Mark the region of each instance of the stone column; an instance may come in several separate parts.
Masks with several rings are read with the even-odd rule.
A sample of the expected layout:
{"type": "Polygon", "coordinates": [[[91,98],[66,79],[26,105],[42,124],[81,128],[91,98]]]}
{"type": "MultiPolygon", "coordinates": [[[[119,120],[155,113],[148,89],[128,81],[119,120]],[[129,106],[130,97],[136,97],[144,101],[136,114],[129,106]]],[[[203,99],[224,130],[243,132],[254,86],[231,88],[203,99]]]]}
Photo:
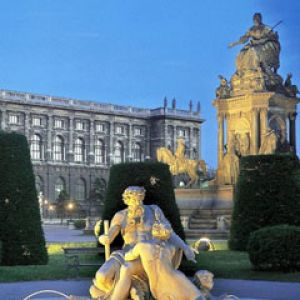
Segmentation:
{"type": "Polygon", "coordinates": [[[46,157],[45,157],[47,161],[50,161],[52,158],[52,154],[51,156],[52,150],[52,137],[53,117],[52,115],[48,115],[47,130],[47,142],[46,157]]]}
{"type": "Polygon", "coordinates": [[[297,113],[295,112],[289,114],[289,138],[290,144],[294,153],[296,153],[296,126],[295,121],[296,123],[296,117],[297,113]]]}
{"type": "Polygon", "coordinates": [[[198,135],[196,139],[197,141],[196,147],[197,151],[197,157],[198,159],[202,159],[202,151],[201,153],[202,147],[202,130],[201,125],[199,125],[198,130],[198,135]]]}
{"type": "Polygon", "coordinates": [[[168,146],[167,143],[168,138],[167,140],[168,134],[168,124],[165,120],[164,135],[164,147],[166,147],[168,146]]]}
{"type": "Polygon", "coordinates": [[[74,154],[73,149],[74,145],[73,141],[74,131],[74,118],[75,117],[71,116],[69,118],[69,141],[68,158],[68,162],[73,162],[74,160],[74,154]]]}
{"type": "Polygon", "coordinates": [[[112,121],[110,122],[110,126],[109,131],[110,129],[109,136],[109,164],[112,165],[113,165],[114,145],[114,122],[112,121]]]}
{"type": "Polygon", "coordinates": [[[88,163],[90,164],[94,164],[95,162],[95,132],[94,123],[94,119],[92,119],[90,120],[89,137],[89,148],[88,163]]]}
{"type": "Polygon", "coordinates": [[[24,114],[24,133],[29,143],[30,141],[30,113],[26,111],[24,114]]]}
{"type": "MultiPolygon", "coordinates": [[[[145,142],[144,157],[147,161],[148,160],[151,158],[151,144],[150,126],[146,125],[145,127],[146,133],[146,137],[147,137],[145,142]]],[[[155,154],[154,152],[155,157],[154,157],[151,159],[156,159],[156,152],[155,154]]]]}
{"type": "Polygon", "coordinates": [[[251,127],[251,154],[254,155],[258,154],[258,134],[259,136],[258,128],[258,115],[259,117],[258,111],[257,109],[253,109],[251,113],[251,122],[252,120],[251,127]]]}
{"type": "Polygon", "coordinates": [[[260,110],[260,125],[261,129],[260,136],[260,146],[264,143],[264,139],[265,139],[268,128],[268,113],[267,109],[264,109],[260,110]]]}
{"type": "Polygon", "coordinates": [[[133,160],[132,147],[132,124],[133,123],[129,122],[128,133],[128,160],[131,161],[133,160]]]}
{"type": "Polygon", "coordinates": [[[220,113],[218,115],[218,166],[220,166],[220,164],[223,159],[224,155],[224,115],[220,113]]]}
{"type": "Polygon", "coordinates": [[[2,110],[1,111],[1,129],[4,130],[6,129],[6,110],[4,109],[2,110]]]}
{"type": "Polygon", "coordinates": [[[174,133],[173,138],[174,150],[173,148],[174,153],[175,153],[177,146],[177,127],[178,126],[174,125],[174,133]]]}

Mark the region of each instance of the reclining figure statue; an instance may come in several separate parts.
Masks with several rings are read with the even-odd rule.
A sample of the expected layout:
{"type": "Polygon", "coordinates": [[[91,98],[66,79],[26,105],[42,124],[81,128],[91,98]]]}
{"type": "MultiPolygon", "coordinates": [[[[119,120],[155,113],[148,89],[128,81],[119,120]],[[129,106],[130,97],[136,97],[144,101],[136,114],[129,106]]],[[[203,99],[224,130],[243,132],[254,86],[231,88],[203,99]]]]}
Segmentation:
{"type": "Polygon", "coordinates": [[[138,300],[154,299],[163,300],[204,300],[205,298],[197,286],[181,272],[177,270],[181,261],[183,251],[188,260],[195,261],[195,256],[194,251],[173,231],[169,222],[165,217],[161,209],[155,205],[144,205],[143,202],[145,195],[145,191],[143,187],[132,186],[127,188],[123,194],[123,201],[129,207],[116,213],[112,220],[108,234],[100,235],[99,242],[104,245],[111,244],[120,231],[124,241],[124,245],[122,249],[112,253],[109,258],[100,268],[97,272],[90,290],[91,298],[101,300],[105,299],[116,300],[125,300],[129,299],[138,300]]]}

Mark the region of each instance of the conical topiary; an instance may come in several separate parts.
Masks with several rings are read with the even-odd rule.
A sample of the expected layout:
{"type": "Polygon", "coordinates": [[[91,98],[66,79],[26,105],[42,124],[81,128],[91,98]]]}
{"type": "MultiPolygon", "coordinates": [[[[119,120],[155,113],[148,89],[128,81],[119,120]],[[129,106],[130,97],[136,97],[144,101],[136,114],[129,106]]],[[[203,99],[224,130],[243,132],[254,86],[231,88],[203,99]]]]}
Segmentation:
{"type": "Polygon", "coordinates": [[[14,133],[5,133],[1,132],[0,135],[0,227],[0,239],[2,243],[2,265],[13,265],[46,264],[48,260],[44,236],[41,224],[41,220],[37,195],[35,187],[35,180],[32,167],[28,145],[25,136],[14,133]]]}
{"type": "MultiPolygon", "coordinates": [[[[184,240],[184,232],[181,224],[179,212],[175,199],[171,175],[169,170],[169,166],[165,164],[157,162],[129,162],[115,165],[111,167],[110,174],[102,218],[104,220],[111,220],[116,212],[126,208],[126,206],[122,200],[122,192],[129,186],[144,186],[146,193],[144,205],[155,204],[160,207],[171,224],[175,232],[184,240]]],[[[122,243],[119,238],[115,244],[116,245],[122,243]]]]}

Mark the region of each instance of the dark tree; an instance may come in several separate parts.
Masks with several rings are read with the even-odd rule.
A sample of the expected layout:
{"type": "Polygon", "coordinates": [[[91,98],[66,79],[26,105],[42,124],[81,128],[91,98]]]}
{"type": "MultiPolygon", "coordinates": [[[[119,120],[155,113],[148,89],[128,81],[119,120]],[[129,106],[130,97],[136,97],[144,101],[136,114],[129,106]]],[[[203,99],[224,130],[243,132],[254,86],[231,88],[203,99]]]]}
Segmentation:
{"type": "Polygon", "coordinates": [[[296,156],[283,154],[284,155],[263,155],[242,157],[240,165],[240,173],[236,187],[235,194],[233,216],[229,244],[231,249],[236,250],[246,250],[249,237],[252,232],[263,227],[284,224],[300,226],[300,170],[299,161],[296,156]]]}
{"type": "Polygon", "coordinates": [[[91,190],[89,196],[86,200],[87,206],[87,215],[90,216],[92,215],[92,209],[96,207],[103,206],[105,194],[106,187],[104,182],[103,182],[98,178],[96,178],[92,189],[91,190]]]}
{"type": "Polygon", "coordinates": [[[15,265],[46,264],[48,260],[48,256],[46,251],[44,235],[41,224],[41,220],[37,193],[35,187],[35,179],[31,162],[29,148],[25,136],[14,133],[2,133],[0,135],[0,229],[0,239],[2,242],[2,265],[15,265]]]}

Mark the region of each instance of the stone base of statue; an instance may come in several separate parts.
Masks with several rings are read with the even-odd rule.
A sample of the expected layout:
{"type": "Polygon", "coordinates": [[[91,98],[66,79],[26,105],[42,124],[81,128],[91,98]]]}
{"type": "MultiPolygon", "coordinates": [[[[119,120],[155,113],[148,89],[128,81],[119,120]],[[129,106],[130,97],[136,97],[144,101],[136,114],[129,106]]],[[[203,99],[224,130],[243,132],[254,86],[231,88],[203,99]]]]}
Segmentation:
{"type": "Polygon", "coordinates": [[[243,95],[247,93],[260,92],[266,91],[285,92],[282,86],[283,80],[281,76],[277,74],[272,71],[263,71],[263,69],[259,67],[260,68],[247,70],[237,72],[232,76],[231,81],[231,85],[232,89],[231,94],[233,96],[238,96],[243,95]]]}
{"type": "Polygon", "coordinates": [[[234,189],[233,185],[219,185],[213,184],[201,189],[175,189],[176,202],[180,212],[182,222],[185,232],[187,238],[192,239],[198,239],[202,237],[207,237],[211,239],[228,239],[233,205],[233,195],[234,189]]]}
{"type": "Polygon", "coordinates": [[[216,99],[213,103],[217,109],[218,117],[218,159],[217,184],[222,185],[235,184],[238,176],[239,170],[238,171],[240,157],[249,155],[270,154],[277,152],[296,152],[296,127],[297,103],[299,103],[299,99],[295,97],[289,97],[283,94],[267,91],[261,92],[251,92],[238,96],[229,96],[228,98],[216,99]]]}

